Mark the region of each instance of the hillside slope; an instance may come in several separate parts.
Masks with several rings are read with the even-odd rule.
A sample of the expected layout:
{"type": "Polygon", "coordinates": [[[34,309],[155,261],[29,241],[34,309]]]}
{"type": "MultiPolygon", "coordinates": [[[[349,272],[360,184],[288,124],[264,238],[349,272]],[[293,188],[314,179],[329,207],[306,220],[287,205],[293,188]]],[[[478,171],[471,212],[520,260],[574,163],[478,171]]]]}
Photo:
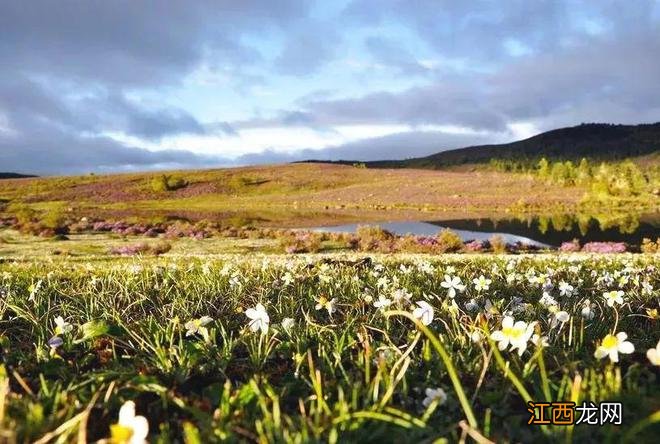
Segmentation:
{"type": "Polygon", "coordinates": [[[482,145],[444,151],[425,157],[400,160],[366,162],[367,167],[383,168],[433,168],[470,163],[485,163],[494,158],[515,160],[534,159],[545,157],[549,159],[578,160],[583,157],[599,160],[615,160],[630,157],[642,156],[660,152],[660,122],[652,124],[628,125],[596,124],[586,124],[549,131],[524,140],[504,144],[482,145]]]}
{"type": "Polygon", "coordinates": [[[6,205],[23,204],[41,212],[59,208],[80,215],[99,217],[159,216],[178,215],[196,219],[225,217],[229,214],[248,213],[250,217],[258,217],[279,225],[305,226],[307,218],[320,216],[326,226],[331,218],[345,220],[349,215],[359,221],[403,218],[396,212],[407,213],[410,218],[442,219],[452,214],[502,214],[524,199],[526,204],[538,208],[554,208],[563,212],[574,207],[584,192],[582,188],[549,187],[529,176],[490,172],[461,172],[403,169],[369,169],[338,165],[300,163],[223,169],[169,172],[165,174],[184,179],[188,186],[174,191],[155,191],[151,186],[153,179],[163,174],[154,172],[125,174],[5,180],[0,181],[0,198],[6,205]]]}
{"type": "Polygon", "coordinates": [[[0,172],[0,179],[15,179],[24,178],[37,177],[33,175],[28,175],[10,172],[0,172]]]}

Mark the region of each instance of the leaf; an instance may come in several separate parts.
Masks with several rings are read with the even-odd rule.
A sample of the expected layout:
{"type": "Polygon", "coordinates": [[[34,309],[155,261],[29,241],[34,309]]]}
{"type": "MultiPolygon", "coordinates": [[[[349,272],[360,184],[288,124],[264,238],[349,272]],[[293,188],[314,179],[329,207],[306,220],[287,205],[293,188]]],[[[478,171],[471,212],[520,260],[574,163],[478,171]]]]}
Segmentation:
{"type": "Polygon", "coordinates": [[[199,431],[191,422],[184,422],[183,426],[184,444],[201,444],[202,442],[199,431]]]}
{"type": "Polygon", "coordinates": [[[80,329],[83,335],[81,339],[75,341],[75,343],[80,343],[94,339],[101,336],[106,335],[110,331],[110,327],[105,321],[99,320],[92,320],[80,326],[80,329]]]}

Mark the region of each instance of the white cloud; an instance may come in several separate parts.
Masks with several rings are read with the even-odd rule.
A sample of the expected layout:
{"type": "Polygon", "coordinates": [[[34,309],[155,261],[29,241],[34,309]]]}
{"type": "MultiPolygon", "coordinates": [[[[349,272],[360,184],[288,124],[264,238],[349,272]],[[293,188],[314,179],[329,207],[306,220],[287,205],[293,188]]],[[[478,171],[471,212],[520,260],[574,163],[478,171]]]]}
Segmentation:
{"type": "MultiPolygon", "coordinates": [[[[251,128],[240,130],[236,135],[179,135],[165,138],[156,142],[117,132],[105,133],[104,135],[124,144],[153,151],[177,149],[190,151],[199,154],[218,156],[231,159],[247,154],[254,154],[266,151],[287,154],[294,154],[303,150],[319,150],[392,135],[425,132],[440,132],[452,135],[487,135],[492,133],[451,125],[417,125],[388,124],[384,125],[339,125],[326,130],[317,130],[302,126],[251,128]]],[[[526,126],[521,123],[515,130],[524,134],[526,126]]]]}

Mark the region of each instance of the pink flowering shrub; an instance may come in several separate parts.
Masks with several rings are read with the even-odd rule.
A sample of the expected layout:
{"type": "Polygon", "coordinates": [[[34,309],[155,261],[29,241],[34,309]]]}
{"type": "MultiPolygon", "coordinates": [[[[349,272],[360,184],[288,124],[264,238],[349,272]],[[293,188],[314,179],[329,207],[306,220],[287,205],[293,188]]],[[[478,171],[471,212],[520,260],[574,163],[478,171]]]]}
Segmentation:
{"type": "Polygon", "coordinates": [[[613,253],[622,253],[627,251],[626,243],[621,242],[589,242],[584,245],[582,249],[583,252],[596,253],[602,254],[613,253]]]}
{"type": "Polygon", "coordinates": [[[573,239],[572,241],[568,242],[563,242],[559,248],[559,251],[569,253],[575,252],[579,252],[581,248],[580,244],[578,240],[579,239],[573,239]]]}

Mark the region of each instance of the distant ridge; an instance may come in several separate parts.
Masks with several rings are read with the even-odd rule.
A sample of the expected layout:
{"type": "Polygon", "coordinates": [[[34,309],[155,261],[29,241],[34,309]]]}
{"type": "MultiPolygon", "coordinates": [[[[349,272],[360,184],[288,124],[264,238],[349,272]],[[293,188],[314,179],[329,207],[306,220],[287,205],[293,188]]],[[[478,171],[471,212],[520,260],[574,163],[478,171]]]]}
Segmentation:
{"type": "MultiPolygon", "coordinates": [[[[542,158],[568,160],[579,160],[583,157],[598,160],[614,160],[630,157],[636,157],[660,152],[660,122],[651,124],[627,125],[592,123],[557,129],[542,133],[524,140],[503,144],[482,145],[444,151],[424,157],[401,160],[391,160],[360,162],[368,167],[381,168],[434,168],[471,163],[488,163],[490,159],[531,160],[542,158]]],[[[352,164],[357,162],[343,160],[334,163],[352,164]]]]}
{"type": "Polygon", "coordinates": [[[0,179],[9,179],[28,178],[37,177],[39,176],[32,175],[28,175],[10,172],[0,172],[0,179]]]}

